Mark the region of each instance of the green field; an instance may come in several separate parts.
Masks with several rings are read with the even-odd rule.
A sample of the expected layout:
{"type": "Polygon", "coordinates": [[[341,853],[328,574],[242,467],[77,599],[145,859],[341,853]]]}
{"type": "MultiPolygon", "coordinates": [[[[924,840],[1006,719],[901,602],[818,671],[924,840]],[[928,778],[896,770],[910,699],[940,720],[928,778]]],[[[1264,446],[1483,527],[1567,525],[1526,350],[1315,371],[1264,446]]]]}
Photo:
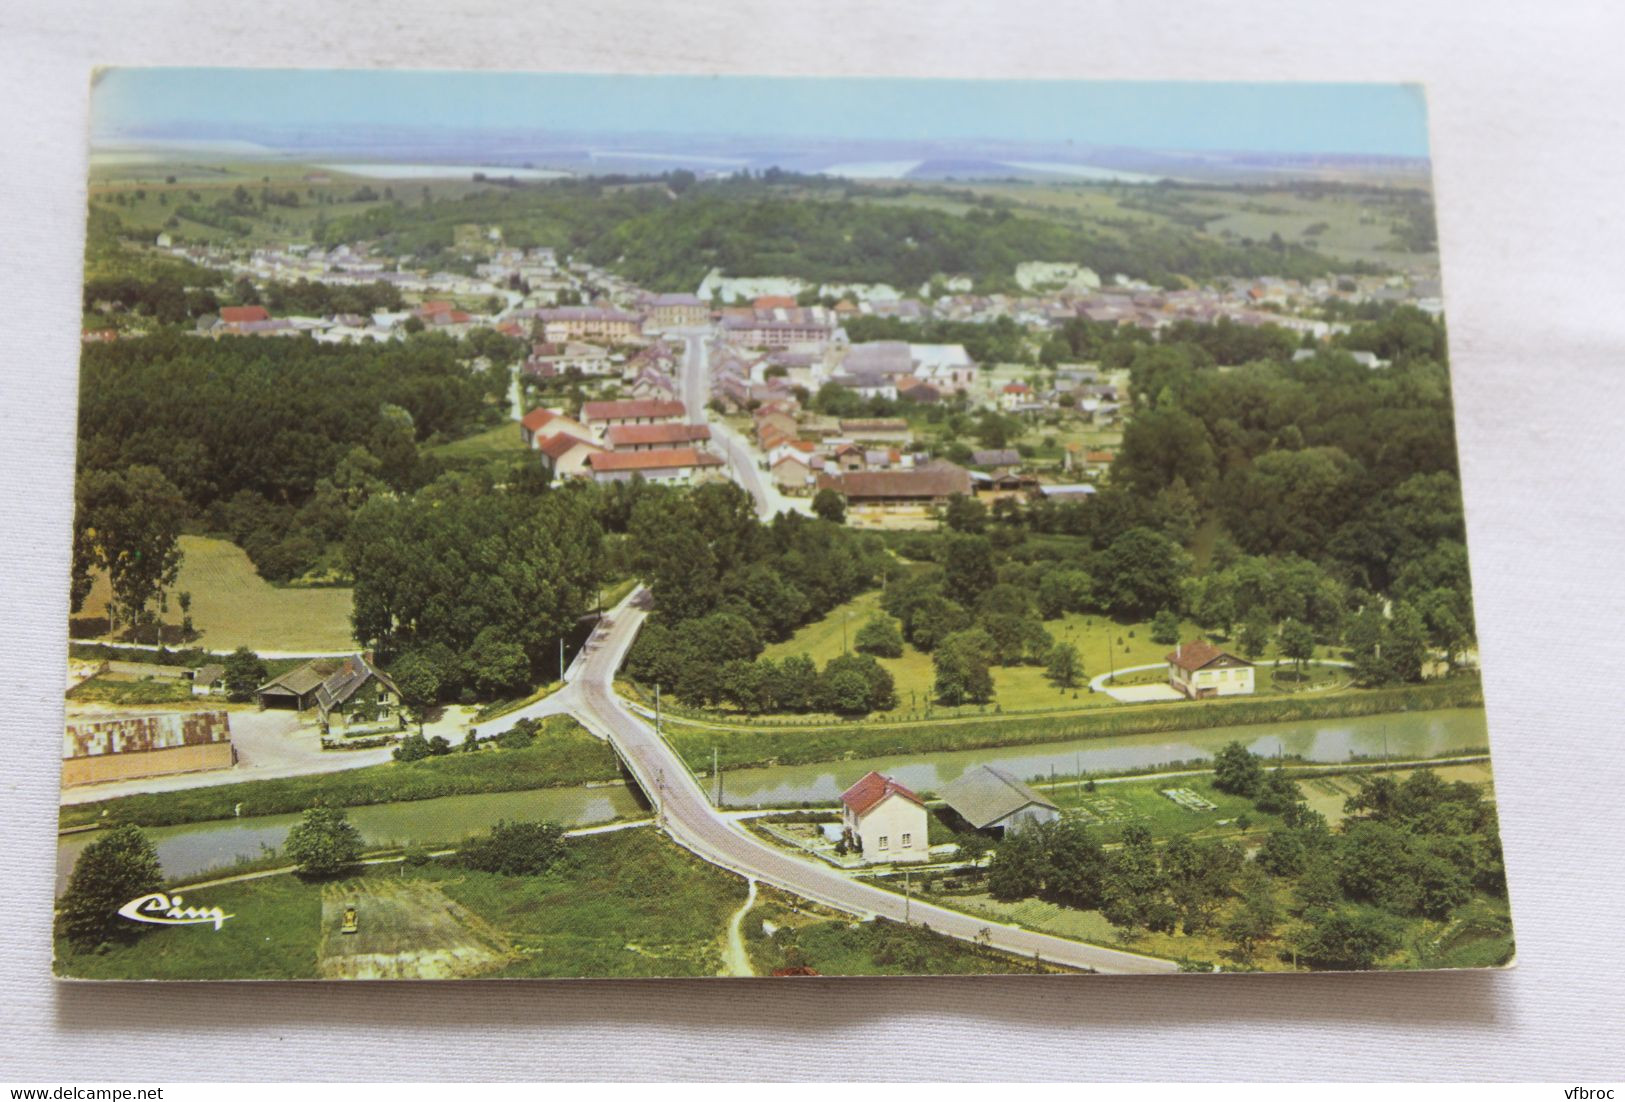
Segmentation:
{"type": "Polygon", "coordinates": [[[1003,974],[1059,971],[1048,967],[1035,969],[1033,962],[984,949],[921,928],[882,920],[860,923],[766,887],[741,926],[752,966],[759,975],[771,975],[779,969],[807,968],[826,976],[867,975],[923,975],[1003,974]]]}
{"type": "MultiPolygon", "coordinates": [[[[1005,713],[1120,706],[1106,694],[1089,692],[1087,680],[1106,671],[1163,662],[1171,647],[1151,641],[1149,622],[1120,623],[1100,614],[1071,614],[1043,624],[1057,642],[1070,643],[1078,649],[1085,673],[1079,688],[1061,690],[1048,681],[1041,666],[994,667],[993,672],[997,710],[1005,713]]],[[[880,591],[869,591],[799,629],[790,639],[767,646],[762,657],[776,659],[805,653],[821,666],[844,651],[860,628],[873,615],[882,614],[880,591]]],[[[966,706],[956,709],[932,704],[935,673],[930,656],[907,644],[900,658],[878,660],[894,677],[899,699],[898,707],[871,718],[888,720],[982,714],[993,707],[966,706]]],[[[1261,669],[1257,676],[1257,696],[1339,683],[1343,679],[1322,670],[1309,684],[1276,682],[1269,671],[1261,669]]],[[[1205,635],[1196,624],[1184,622],[1180,636],[1188,641],[1205,635]]],[[[1273,640],[1260,661],[1273,661],[1277,656],[1273,640]]],[[[1317,650],[1319,657],[1332,657],[1332,647],[1317,650]]]]}
{"type": "Polygon", "coordinates": [[[348,948],[341,936],[323,929],[323,900],[356,898],[368,950],[386,958],[401,977],[445,975],[439,956],[463,948],[472,934],[502,950],[483,959],[480,974],[490,976],[614,977],[703,976],[719,972],[726,922],[745,900],[746,887],[737,877],[709,866],[652,830],[633,829],[571,840],[567,857],[541,877],[510,877],[478,872],[438,860],[416,870],[397,865],[374,867],[357,879],[323,885],[285,874],[195,890],[189,897],[198,905],[219,906],[234,916],[218,931],[193,926],[153,927],[132,944],[111,946],[103,953],[78,953],[57,942],[57,974],[79,978],[128,979],[313,978],[337,973],[324,958],[348,948]],[[445,914],[393,916],[396,945],[374,927],[386,918],[368,906],[393,895],[412,900],[450,899],[458,906],[451,920],[445,914]]]}
{"type": "Polygon", "coordinates": [[[567,716],[543,719],[543,730],[529,748],[505,750],[488,746],[473,754],[460,751],[410,762],[390,762],[333,773],[226,784],[164,793],[134,795],[63,807],[59,826],[65,828],[99,821],[154,826],[232,818],[240,803],[242,816],[300,812],[319,800],[333,806],[355,806],[465,794],[518,791],[613,779],[619,776],[619,762],[611,749],[567,716]]]}
{"type": "MultiPolygon", "coordinates": [[[[199,636],[192,645],[223,652],[239,646],[290,653],[338,651],[355,647],[350,620],[353,593],[346,587],[278,587],[262,579],[244,551],[230,541],[185,534],[178,539],[183,558],[172,594],[192,593],[191,617],[199,636]]],[[[104,620],[111,591],[105,575],[100,575],[76,620],[90,623],[104,620]]],[[[169,625],[181,624],[181,612],[172,598],[164,622],[169,625]]],[[[76,627],[75,638],[84,637],[76,627]]]]}
{"type": "Polygon", "coordinates": [[[516,423],[506,421],[472,436],[442,444],[427,449],[427,454],[448,462],[477,462],[492,459],[509,458],[524,455],[527,451],[520,436],[520,430],[516,423]]]}
{"type": "Polygon", "coordinates": [[[93,163],[88,174],[91,205],[117,213],[127,230],[155,235],[165,230],[190,242],[263,245],[308,240],[318,221],[331,221],[392,204],[395,198],[421,204],[425,190],[435,199],[456,199],[494,186],[465,179],[384,180],[350,176],[308,164],[274,161],[236,162],[201,158],[182,162],[93,163]],[[213,225],[177,216],[184,206],[205,207],[230,196],[240,185],[256,199],[264,186],[280,192],[293,189],[301,202],[297,207],[273,205],[246,219],[252,230],[244,239],[213,225]],[[352,198],[362,186],[370,187],[379,198],[356,202],[352,198]],[[327,173],[328,183],[308,182],[303,178],[310,173],[327,173]],[[115,193],[124,195],[124,204],[102,201],[115,193]],[[165,225],[173,216],[177,225],[165,225]]]}

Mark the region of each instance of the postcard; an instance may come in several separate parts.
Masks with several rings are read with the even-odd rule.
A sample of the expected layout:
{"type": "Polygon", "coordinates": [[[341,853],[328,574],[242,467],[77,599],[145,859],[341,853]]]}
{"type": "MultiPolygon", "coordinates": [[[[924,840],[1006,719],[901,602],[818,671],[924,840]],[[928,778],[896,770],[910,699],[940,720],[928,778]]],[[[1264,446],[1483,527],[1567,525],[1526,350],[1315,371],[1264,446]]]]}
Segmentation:
{"type": "Polygon", "coordinates": [[[1475,634],[1422,89],[1399,85],[1121,83],[109,68],[93,78],[55,939],[56,974],[73,979],[394,979],[1278,972],[1506,967],[1514,953],[1475,634]]]}

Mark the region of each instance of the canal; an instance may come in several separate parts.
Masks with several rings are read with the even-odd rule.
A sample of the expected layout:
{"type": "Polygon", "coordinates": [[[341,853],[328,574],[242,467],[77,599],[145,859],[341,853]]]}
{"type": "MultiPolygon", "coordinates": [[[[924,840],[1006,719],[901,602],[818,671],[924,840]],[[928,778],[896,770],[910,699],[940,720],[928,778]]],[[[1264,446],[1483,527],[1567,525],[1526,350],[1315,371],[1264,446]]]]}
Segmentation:
{"type": "MultiPolygon", "coordinates": [[[[952,751],[725,771],[724,805],[733,808],[835,802],[843,790],[870,770],[884,772],[919,792],[934,792],[976,765],[993,765],[1024,779],[1089,772],[1120,772],[1206,759],[1230,741],[1240,741],[1262,757],[1284,755],[1310,762],[1335,763],[1357,758],[1401,760],[1442,756],[1488,746],[1485,714],[1478,708],[1218,728],[963,751],[952,751]]],[[[503,819],[546,819],[577,827],[648,814],[639,792],[619,784],[456,796],[350,808],[347,813],[369,847],[424,843],[454,843],[503,819]]],[[[147,828],[167,877],[192,877],[279,850],[298,814],[290,814],[147,828]]],[[[57,862],[59,894],[81,849],[98,835],[86,832],[60,837],[57,862]]]]}

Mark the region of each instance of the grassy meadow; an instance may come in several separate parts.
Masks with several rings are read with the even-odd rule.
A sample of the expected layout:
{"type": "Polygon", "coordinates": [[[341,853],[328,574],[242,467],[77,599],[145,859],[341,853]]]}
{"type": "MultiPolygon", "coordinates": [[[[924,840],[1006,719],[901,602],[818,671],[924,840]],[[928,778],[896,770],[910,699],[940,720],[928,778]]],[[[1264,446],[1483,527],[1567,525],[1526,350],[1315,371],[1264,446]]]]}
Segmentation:
{"type": "MultiPolygon", "coordinates": [[[[1110,670],[1162,663],[1172,647],[1152,642],[1150,622],[1117,622],[1101,614],[1072,614],[1043,624],[1056,641],[1076,646],[1085,673],[1079,687],[1063,690],[1050,683],[1042,666],[993,667],[995,695],[991,705],[953,708],[932,704],[935,673],[930,655],[906,643],[900,658],[878,660],[895,679],[899,700],[897,708],[869,717],[883,721],[984,714],[996,705],[1001,714],[1121,706],[1105,693],[1090,693],[1086,681],[1110,670]]],[[[762,656],[776,660],[805,653],[821,666],[847,649],[859,629],[874,615],[884,615],[879,590],[864,593],[805,626],[787,640],[767,645],[762,656]]],[[[1278,683],[1270,670],[1260,668],[1257,674],[1257,695],[1299,690],[1305,686],[1284,678],[1278,683]]],[[[1322,670],[1310,685],[1327,687],[1345,679],[1322,670]]],[[[1181,625],[1181,637],[1189,641],[1205,634],[1192,622],[1181,625]]],[[[1273,639],[1260,662],[1271,662],[1278,656],[1273,639]]],[[[1333,648],[1318,648],[1318,657],[1334,657],[1333,648]]],[[[1162,680],[1153,671],[1140,680],[1162,680]]]]}
{"type": "MultiPolygon", "coordinates": [[[[346,587],[280,587],[263,580],[242,548],[226,540],[186,534],[178,538],[183,558],[164,623],[179,626],[183,617],[172,596],[184,591],[192,594],[191,618],[199,637],[190,644],[221,652],[240,646],[291,653],[338,651],[356,647],[351,626],[352,591],[346,587]]],[[[80,614],[75,619],[90,624],[105,620],[111,590],[104,573],[98,576],[80,614]]]]}
{"type": "Polygon", "coordinates": [[[149,927],[131,943],[112,945],[102,952],[78,952],[57,941],[57,973],[67,977],[106,979],[309,979],[344,973],[333,958],[351,947],[332,929],[333,899],[359,898],[358,916],[375,960],[402,978],[444,975],[445,955],[457,953],[473,938],[501,950],[481,956],[478,974],[497,977],[599,977],[707,976],[720,972],[726,922],[745,900],[746,886],[736,877],[708,865],[653,831],[639,828],[570,840],[567,857],[541,876],[505,876],[478,872],[438,860],[416,869],[401,865],[375,866],[352,878],[322,884],[286,874],[198,889],[189,896],[199,905],[219,906],[232,916],[219,931],[191,926],[149,927]],[[385,918],[373,902],[395,895],[432,914],[390,916],[393,930],[374,929],[385,918]]]}

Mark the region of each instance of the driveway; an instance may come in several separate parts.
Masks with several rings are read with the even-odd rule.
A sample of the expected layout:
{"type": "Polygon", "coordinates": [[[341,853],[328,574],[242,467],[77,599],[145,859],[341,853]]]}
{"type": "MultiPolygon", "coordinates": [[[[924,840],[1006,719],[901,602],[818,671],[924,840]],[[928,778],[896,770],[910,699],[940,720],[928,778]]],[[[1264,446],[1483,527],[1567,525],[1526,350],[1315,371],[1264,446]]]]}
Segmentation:
{"type": "Polygon", "coordinates": [[[1104,692],[1115,700],[1126,703],[1137,703],[1179,701],[1187,698],[1183,694],[1164,683],[1148,684],[1103,688],[1104,692]]]}
{"type": "Polygon", "coordinates": [[[297,714],[284,710],[229,710],[232,743],[237,752],[238,763],[230,769],[142,778],[69,788],[62,791],[61,804],[71,805],[128,795],[175,791],[264,779],[337,772],[392,760],[392,747],[345,751],[322,751],[318,729],[312,724],[301,725],[297,714]]]}

